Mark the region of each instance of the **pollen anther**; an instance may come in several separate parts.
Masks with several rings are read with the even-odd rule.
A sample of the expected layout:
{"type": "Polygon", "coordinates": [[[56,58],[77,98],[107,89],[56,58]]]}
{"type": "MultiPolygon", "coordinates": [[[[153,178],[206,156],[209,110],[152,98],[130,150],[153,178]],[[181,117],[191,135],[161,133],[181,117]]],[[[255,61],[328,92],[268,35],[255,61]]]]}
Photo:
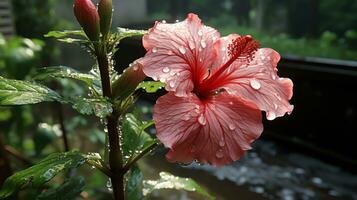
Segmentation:
{"type": "Polygon", "coordinates": [[[232,43],[228,45],[228,53],[232,59],[236,60],[237,59],[251,61],[254,55],[254,54],[259,47],[259,42],[255,40],[249,35],[244,35],[246,36],[240,36],[233,40],[232,39],[232,43]]]}

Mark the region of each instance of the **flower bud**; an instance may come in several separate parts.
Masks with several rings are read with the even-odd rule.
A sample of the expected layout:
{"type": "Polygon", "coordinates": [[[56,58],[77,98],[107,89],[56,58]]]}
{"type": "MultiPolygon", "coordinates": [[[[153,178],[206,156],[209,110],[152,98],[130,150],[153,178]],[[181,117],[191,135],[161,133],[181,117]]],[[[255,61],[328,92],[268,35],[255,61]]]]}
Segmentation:
{"type": "Polygon", "coordinates": [[[94,41],[98,41],[99,39],[100,34],[99,15],[97,11],[96,7],[92,2],[91,0],[75,0],[74,6],[73,6],[75,17],[76,15],[77,20],[90,40],[94,41]]]}
{"type": "Polygon", "coordinates": [[[112,21],[112,10],[113,12],[112,0],[100,0],[98,6],[98,11],[100,18],[100,29],[101,33],[105,36],[107,35],[110,29],[112,21]]]}
{"type": "Polygon", "coordinates": [[[114,82],[112,87],[113,95],[115,98],[120,99],[124,99],[131,95],[136,89],[137,87],[146,77],[142,70],[142,65],[137,62],[135,62],[129,66],[122,74],[119,79],[114,82]]]}

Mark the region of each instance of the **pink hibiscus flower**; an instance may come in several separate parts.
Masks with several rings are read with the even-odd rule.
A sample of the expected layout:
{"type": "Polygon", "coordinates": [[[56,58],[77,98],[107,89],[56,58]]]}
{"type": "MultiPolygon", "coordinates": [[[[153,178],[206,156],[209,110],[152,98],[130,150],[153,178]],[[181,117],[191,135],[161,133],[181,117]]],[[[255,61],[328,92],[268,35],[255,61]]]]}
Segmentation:
{"type": "Polygon", "coordinates": [[[157,136],[165,146],[170,149],[166,156],[169,161],[175,162],[188,163],[196,160],[201,163],[206,163],[216,166],[221,166],[237,160],[251,147],[251,143],[260,136],[263,130],[261,111],[265,111],[268,120],[272,120],[287,113],[292,112],[293,106],[289,104],[292,94],[293,83],[290,79],[278,77],[276,66],[280,58],[279,54],[273,50],[266,48],[258,49],[259,43],[250,36],[242,36],[235,34],[223,37],[213,28],[203,25],[197,15],[189,14],[186,20],[172,24],[156,22],[154,27],[143,38],[143,44],[148,52],[139,62],[143,67],[144,73],[148,76],[165,83],[168,93],[158,99],[154,108],[153,117],[156,124],[157,136]]]}

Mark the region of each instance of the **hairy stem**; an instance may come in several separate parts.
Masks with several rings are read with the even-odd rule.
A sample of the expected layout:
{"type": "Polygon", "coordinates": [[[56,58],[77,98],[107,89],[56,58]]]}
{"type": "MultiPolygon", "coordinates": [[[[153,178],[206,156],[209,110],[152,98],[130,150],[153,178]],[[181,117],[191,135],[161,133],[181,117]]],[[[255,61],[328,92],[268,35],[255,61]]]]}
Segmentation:
{"type": "Polygon", "coordinates": [[[158,146],[158,142],[154,143],[147,147],[139,154],[134,157],[129,161],[128,162],[124,167],[124,171],[127,172],[137,161],[143,157],[148,153],[154,149],[158,146]]]}
{"type": "MultiPolygon", "coordinates": [[[[123,168],[122,153],[120,143],[120,138],[118,126],[119,125],[118,120],[120,114],[114,110],[112,114],[107,117],[107,125],[109,144],[109,164],[111,172],[111,179],[114,198],[116,200],[125,200],[124,183],[124,174],[123,168]]],[[[96,52],[100,72],[103,96],[113,100],[113,98],[110,79],[108,58],[105,45],[100,45],[96,52]]]]}

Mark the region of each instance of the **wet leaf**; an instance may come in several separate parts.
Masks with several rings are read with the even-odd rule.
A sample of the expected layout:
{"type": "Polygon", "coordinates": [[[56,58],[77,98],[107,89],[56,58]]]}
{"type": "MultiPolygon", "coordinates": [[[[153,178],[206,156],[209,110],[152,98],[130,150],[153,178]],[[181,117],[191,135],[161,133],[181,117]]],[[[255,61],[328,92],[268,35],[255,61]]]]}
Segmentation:
{"type": "Polygon", "coordinates": [[[80,30],[67,30],[63,31],[51,31],[43,36],[46,37],[51,37],[55,38],[59,41],[65,43],[76,43],[85,44],[89,42],[86,35],[85,35],[84,31],[80,30]],[[80,38],[82,39],[79,39],[80,38]]]}
{"type": "Polygon", "coordinates": [[[57,93],[45,86],[37,83],[26,81],[15,80],[11,79],[7,79],[0,76],[0,105],[15,105],[34,104],[46,101],[62,101],[61,97],[57,93]]]}
{"type": "Polygon", "coordinates": [[[164,86],[165,88],[165,84],[161,82],[151,81],[143,81],[145,82],[141,82],[138,86],[137,89],[143,89],[148,93],[154,93],[163,88],[164,86]]]}
{"type": "Polygon", "coordinates": [[[83,177],[79,176],[70,179],[66,181],[60,186],[58,188],[50,189],[42,193],[38,196],[36,200],[72,200],[76,198],[83,190],[85,185],[85,181],[83,177]]]}
{"type": "Polygon", "coordinates": [[[55,153],[50,155],[46,158],[39,162],[35,165],[31,167],[21,171],[7,178],[2,187],[0,191],[0,199],[5,198],[11,195],[15,192],[19,190],[28,186],[34,187],[38,187],[44,184],[49,181],[59,173],[64,170],[78,167],[84,164],[87,158],[87,156],[77,151],[69,151],[71,152],[59,153],[55,153]]]}
{"type": "Polygon", "coordinates": [[[75,97],[68,100],[73,104],[72,107],[82,114],[87,115],[95,114],[98,118],[103,118],[111,114],[113,110],[112,109],[112,105],[108,99],[104,98],[99,98],[101,97],[95,98],[89,98],[75,97]]]}
{"type": "Polygon", "coordinates": [[[135,165],[127,172],[126,177],[127,182],[126,183],[126,188],[127,196],[128,200],[138,200],[143,198],[142,190],[143,186],[143,175],[140,169],[137,165],[135,165]]]}
{"type": "Polygon", "coordinates": [[[79,30],[66,30],[64,31],[51,31],[43,36],[46,37],[50,37],[59,38],[63,38],[71,36],[79,36],[86,37],[86,36],[84,32],[85,31],[79,30]]]}
{"type": "Polygon", "coordinates": [[[118,33],[118,39],[121,40],[125,38],[137,36],[142,36],[148,32],[145,30],[136,30],[124,28],[118,27],[117,30],[118,30],[117,35],[118,33]]]}
{"type": "Polygon", "coordinates": [[[63,39],[58,39],[58,41],[69,44],[76,43],[86,43],[89,41],[80,39],[72,38],[61,38],[63,39]]]}
{"type": "Polygon", "coordinates": [[[89,74],[81,73],[74,69],[64,66],[58,66],[54,67],[49,67],[38,69],[36,74],[33,78],[33,79],[38,80],[44,80],[50,78],[69,78],[81,81],[85,83],[90,86],[92,85],[95,78],[93,75],[89,74]]]}
{"type": "Polygon", "coordinates": [[[144,130],[153,124],[153,122],[147,122],[139,120],[136,116],[130,113],[125,116],[122,126],[123,136],[123,151],[125,160],[129,160],[141,153],[148,148],[153,145],[157,143],[157,140],[154,139],[144,130]]]}
{"type": "Polygon", "coordinates": [[[184,190],[188,191],[195,192],[210,199],[216,199],[208,193],[193,180],[189,178],[181,178],[173,175],[167,172],[160,172],[160,179],[156,180],[144,180],[143,184],[144,186],[143,193],[145,196],[151,193],[155,190],[166,189],[184,190]]]}

